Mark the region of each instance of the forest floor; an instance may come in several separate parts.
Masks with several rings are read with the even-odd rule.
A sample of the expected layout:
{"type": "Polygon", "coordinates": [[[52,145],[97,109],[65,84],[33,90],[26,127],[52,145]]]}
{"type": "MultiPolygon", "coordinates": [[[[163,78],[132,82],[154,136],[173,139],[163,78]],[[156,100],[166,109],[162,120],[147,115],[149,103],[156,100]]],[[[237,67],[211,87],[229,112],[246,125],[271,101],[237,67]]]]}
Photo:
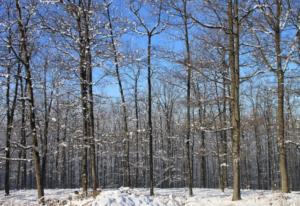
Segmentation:
{"type": "MultiPolygon", "coordinates": [[[[224,193],[217,189],[204,189],[194,188],[194,197],[188,197],[188,191],[186,188],[168,189],[155,189],[155,196],[150,198],[148,189],[138,189],[120,188],[118,189],[104,189],[94,200],[92,197],[83,199],[81,199],[79,195],[75,194],[78,190],[74,189],[46,189],[45,194],[47,205],[52,206],[60,205],[77,206],[300,206],[300,192],[294,192],[287,194],[283,194],[279,192],[259,190],[242,190],[242,200],[234,202],[231,201],[231,194],[232,190],[227,189],[224,193]]],[[[33,206],[37,205],[37,195],[35,190],[27,190],[11,191],[11,196],[4,196],[4,192],[3,189],[0,193],[0,205],[7,206],[33,206]]]]}

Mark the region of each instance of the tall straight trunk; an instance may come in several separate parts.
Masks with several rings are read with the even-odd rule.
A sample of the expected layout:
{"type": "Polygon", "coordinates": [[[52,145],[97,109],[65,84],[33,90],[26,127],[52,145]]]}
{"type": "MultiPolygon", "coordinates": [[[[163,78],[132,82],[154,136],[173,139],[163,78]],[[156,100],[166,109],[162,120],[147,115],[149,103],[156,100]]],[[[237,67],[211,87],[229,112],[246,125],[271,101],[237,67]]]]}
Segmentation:
{"type": "MultiPolygon", "coordinates": [[[[20,184],[21,178],[20,179],[21,175],[21,161],[18,161],[17,170],[16,185],[17,190],[21,189],[20,188],[20,184]]],[[[22,156],[22,151],[19,151],[18,154],[18,158],[21,158],[22,156]]]]}
{"type": "Polygon", "coordinates": [[[107,11],[107,16],[109,23],[110,34],[111,40],[111,47],[112,45],[114,59],[116,76],[118,81],[119,90],[121,97],[121,103],[123,115],[124,128],[125,142],[124,140],[125,146],[124,145],[125,151],[125,160],[126,158],[124,165],[124,177],[125,183],[124,181],[124,186],[130,186],[130,171],[129,146],[129,140],[128,121],[127,112],[125,96],[124,92],[121,78],[119,68],[118,52],[117,49],[115,42],[114,36],[114,32],[110,14],[110,8],[108,4],[106,11],[107,11]]]}
{"type": "MultiPolygon", "coordinates": [[[[227,186],[227,130],[223,129],[221,132],[221,157],[222,161],[221,170],[221,190],[224,191],[224,190],[227,186]]],[[[227,109],[226,90],[226,72],[224,72],[223,77],[223,88],[222,90],[223,94],[223,98],[222,107],[223,105],[221,119],[222,119],[221,124],[222,128],[226,128],[227,124],[226,122],[227,120],[227,109]]],[[[225,68],[227,68],[225,61],[224,64],[225,68]]]]}
{"type": "MultiPolygon", "coordinates": [[[[21,73],[21,68],[20,66],[19,71],[17,77],[20,82],[20,86],[21,104],[21,127],[20,136],[21,134],[20,145],[24,146],[23,147],[19,152],[18,156],[21,160],[22,157],[24,160],[26,159],[26,149],[25,151],[26,143],[25,123],[25,103],[24,94],[23,81],[21,73]]],[[[24,189],[26,186],[26,161],[20,161],[18,163],[17,183],[17,189],[21,189],[20,188],[24,189]]]]}
{"type": "MultiPolygon", "coordinates": [[[[291,92],[290,87],[287,91],[286,99],[287,105],[287,114],[285,123],[286,125],[286,129],[285,131],[288,139],[292,139],[292,135],[290,134],[289,136],[289,131],[295,132],[296,124],[296,123],[295,119],[293,115],[293,111],[291,101],[291,92]]],[[[292,172],[288,173],[291,175],[289,179],[289,182],[291,191],[292,190],[294,190],[296,185],[297,185],[297,179],[295,179],[293,168],[297,168],[296,165],[295,157],[295,153],[293,153],[293,148],[290,146],[292,145],[287,145],[287,156],[289,156],[287,164],[288,165],[287,170],[292,172]],[[290,181],[291,180],[292,178],[292,181],[290,181]]]]}
{"type": "Polygon", "coordinates": [[[11,106],[10,103],[10,93],[11,75],[11,68],[9,65],[7,69],[8,74],[7,81],[6,87],[7,85],[6,96],[7,116],[7,124],[6,135],[6,139],[5,158],[6,156],[5,165],[5,195],[9,195],[10,189],[10,144],[13,127],[14,116],[17,100],[18,91],[19,77],[21,71],[21,67],[22,66],[18,65],[17,78],[16,76],[14,94],[12,104],[11,106]]]}
{"type": "Polygon", "coordinates": [[[138,181],[139,179],[139,115],[138,98],[138,79],[139,71],[138,69],[138,73],[134,80],[135,80],[134,87],[134,96],[135,114],[136,123],[135,125],[136,143],[136,164],[137,164],[135,173],[135,177],[136,185],[134,186],[138,187],[139,183],[138,181]]]}
{"type": "Polygon", "coordinates": [[[94,199],[97,195],[98,181],[96,170],[96,151],[95,134],[94,115],[94,110],[93,97],[92,78],[92,73],[91,60],[91,56],[89,59],[90,63],[88,64],[90,65],[89,70],[89,97],[90,105],[89,103],[90,109],[89,108],[90,115],[90,132],[91,138],[90,142],[91,146],[91,172],[92,180],[93,194],[94,199]]]}
{"type": "Polygon", "coordinates": [[[240,26],[238,8],[238,0],[234,0],[234,22],[235,26],[234,45],[235,70],[235,78],[234,89],[235,95],[234,114],[234,124],[236,128],[233,134],[234,144],[233,142],[234,164],[234,168],[236,171],[234,176],[235,182],[234,190],[239,191],[234,193],[240,195],[233,195],[233,199],[241,199],[240,190],[240,136],[240,107],[239,86],[240,82],[239,55],[239,46],[240,48],[239,41],[239,28],[240,26]]]}
{"type": "MultiPolygon", "coordinates": [[[[47,152],[48,154],[47,143],[48,145],[47,134],[49,132],[45,131],[44,132],[44,137],[43,141],[42,145],[43,143],[42,149],[43,147],[42,161],[42,165],[41,169],[42,175],[41,182],[44,188],[47,187],[47,181],[46,177],[47,178],[46,174],[47,170],[47,152]]],[[[46,125],[44,130],[48,130],[48,125],[47,127],[46,125]]]]}
{"type": "MultiPolygon", "coordinates": [[[[26,93],[26,91],[24,91],[23,81],[23,77],[20,76],[20,81],[21,99],[22,97],[21,104],[21,132],[20,130],[21,136],[21,144],[24,148],[26,145],[26,128],[25,130],[26,125],[25,114],[26,110],[25,97],[24,93],[26,93]]],[[[26,188],[27,178],[27,165],[26,161],[23,161],[22,166],[22,175],[21,188],[25,189],[26,188]]],[[[25,149],[22,149],[22,156],[20,156],[24,159],[26,159],[27,153],[25,149]]],[[[27,86],[27,81],[25,81],[25,89],[27,86]]]]}
{"type": "Polygon", "coordinates": [[[97,194],[98,182],[98,180],[96,172],[96,152],[95,133],[94,112],[93,87],[93,74],[91,50],[90,23],[90,18],[91,4],[91,0],[87,0],[87,7],[85,12],[83,12],[84,23],[85,45],[84,49],[85,51],[85,61],[87,82],[88,112],[88,130],[89,134],[88,134],[90,139],[89,142],[90,146],[91,172],[92,181],[93,193],[93,197],[95,198],[97,194]]]}
{"type": "Polygon", "coordinates": [[[276,16],[275,20],[276,22],[274,31],[275,33],[275,42],[276,64],[277,86],[277,99],[278,103],[277,114],[277,133],[279,152],[279,165],[281,180],[281,191],[285,193],[287,193],[290,191],[289,186],[289,182],[287,173],[287,169],[286,152],[285,146],[284,123],[284,72],[282,68],[281,39],[281,30],[280,25],[281,13],[282,1],[280,0],[276,0],[276,16]]]}
{"type": "Polygon", "coordinates": [[[165,110],[166,108],[165,116],[166,120],[167,144],[167,156],[168,160],[167,171],[167,187],[169,187],[170,189],[172,182],[172,172],[174,164],[172,156],[172,144],[171,140],[172,130],[171,126],[172,122],[173,108],[173,102],[172,102],[169,109],[166,105],[165,110]]]}
{"type": "MultiPolygon", "coordinates": [[[[218,165],[217,170],[218,168],[218,185],[222,192],[224,192],[224,187],[222,187],[222,181],[221,183],[222,179],[221,162],[221,158],[220,151],[221,153],[220,142],[218,136],[219,132],[215,132],[216,142],[217,163],[218,165]]],[[[217,128],[216,123],[214,126],[217,128]]]]}
{"type": "MultiPolygon", "coordinates": [[[[151,61],[152,37],[163,31],[159,29],[161,22],[162,1],[159,1],[159,11],[157,14],[157,20],[156,24],[152,27],[151,28],[146,25],[140,16],[139,11],[139,9],[135,9],[133,5],[132,7],[132,1],[130,4],[130,9],[137,18],[140,24],[146,32],[147,34],[147,73],[148,95],[148,120],[147,124],[148,128],[149,146],[149,175],[150,195],[153,196],[154,194],[154,184],[153,163],[154,165],[153,156],[153,135],[152,114],[152,83],[151,79],[152,74],[151,61]]],[[[146,149],[145,152],[146,154],[146,149]]]]}
{"type": "Polygon", "coordinates": [[[188,169],[187,179],[189,190],[189,195],[192,196],[193,194],[192,186],[193,188],[192,171],[190,150],[190,146],[191,126],[191,117],[190,113],[191,95],[191,80],[192,72],[191,63],[190,46],[189,42],[188,23],[187,4],[187,0],[183,0],[183,11],[184,31],[184,36],[186,53],[186,57],[185,66],[187,70],[187,87],[186,102],[187,106],[186,127],[186,139],[185,143],[186,145],[187,171],[188,169]]]}
{"type": "MultiPolygon", "coordinates": [[[[218,133],[219,133],[220,137],[219,150],[218,148],[219,169],[219,186],[222,192],[224,192],[225,188],[227,185],[227,137],[226,122],[227,118],[226,116],[227,110],[226,105],[227,107],[226,94],[226,86],[227,88],[226,79],[226,75],[227,71],[223,71],[225,72],[222,72],[222,98],[222,102],[218,102],[217,106],[218,106],[219,119],[221,128],[220,132],[217,132],[216,137],[218,137],[218,133]]],[[[226,70],[228,68],[226,64],[225,55],[225,51],[223,51],[222,61],[223,69],[226,70]]],[[[218,95],[217,81],[215,81],[215,90],[218,98],[220,98],[219,93],[218,95]]]]}
{"type": "Polygon", "coordinates": [[[44,202],[44,189],[41,180],[41,171],[40,156],[38,148],[38,143],[37,132],[35,112],[35,103],[34,99],[33,86],[31,74],[30,59],[30,55],[29,51],[27,47],[28,45],[27,38],[27,34],[26,32],[27,30],[23,24],[22,14],[22,10],[18,0],[15,1],[15,2],[17,13],[17,17],[18,27],[20,34],[20,38],[21,58],[26,72],[27,88],[27,94],[29,98],[30,104],[29,103],[30,119],[30,125],[32,133],[32,151],[34,163],[35,171],[36,188],[37,188],[39,202],[42,203],[44,202]]]}
{"type": "MultiPolygon", "coordinates": [[[[88,108],[87,97],[88,99],[87,92],[87,88],[86,83],[81,81],[81,93],[82,103],[83,123],[83,133],[84,137],[83,142],[83,149],[81,158],[81,182],[83,190],[83,193],[86,197],[87,195],[88,181],[87,171],[88,172],[87,166],[88,150],[89,145],[88,144],[89,131],[88,124],[88,108]]],[[[84,68],[81,72],[81,78],[84,79],[85,79],[86,74],[84,68]]]]}
{"type": "MultiPolygon", "coordinates": [[[[60,150],[60,137],[61,129],[60,112],[61,112],[60,107],[60,103],[59,96],[56,96],[56,141],[57,149],[56,147],[57,152],[58,153],[54,154],[55,160],[55,178],[57,179],[56,186],[57,188],[57,185],[60,185],[61,181],[60,177],[59,166],[60,150]]],[[[58,87],[56,92],[58,95],[58,89],[59,91],[58,87]]]]}
{"type": "Polygon", "coordinates": [[[243,186],[244,184],[247,189],[249,189],[250,185],[250,180],[249,161],[248,152],[249,154],[248,149],[248,147],[247,140],[244,133],[244,130],[242,130],[241,135],[242,141],[245,142],[245,146],[244,151],[245,151],[241,156],[240,158],[242,159],[242,167],[244,167],[243,171],[245,171],[244,173],[243,186]]]}
{"type": "MultiPolygon", "coordinates": [[[[69,167],[67,165],[67,160],[66,148],[64,145],[61,150],[62,160],[60,172],[61,176],[60,178],[61,180],[61,187],[63,188],[67,188],[67,185],[69,185],[67,181],[67,172],[69,167]]],[[[68,122],[69,108],[67,108],[64,121],[64,126],[63,141],[65,143],[67,139],[67,128],[68,122]]]]}
{"type": "MultiPolygon", "coordinates": [[[[162,151],[165,151],[164,145],[164,141],[165,135],[163,125],[163,111],[162,113],[161,108],[159,108],[159,135],[157,135],[161,138],[156,142],[160,145],[156,146],[162,151]]],[[[164,188],[166,184],[166,173],[165,169],[167,165],[166,162],[163,157],[162,157],[159,163],[158,164],[160,165],[159,169],[159,173],[160,179],[164,180],[162,182],[161,180],[159,187],[164,188]]]]}
{"type": "Polygon", "coordinates": [[[222,107],[218,106],[218,110],[220,114],[219,116],[221,127],[221,131],[216,133],[216,137],[218,137],[218,133],[220,135],[220,139],[218,147],[218,153],[219,171],[219,187],[223,193],[227,184],[227,159],[226,161],[227,155],[227,139],[224,121],[222,112],[224,112],[223,110],[221,113],[221,108],[222,107]]]}
{"type": "MultiPolygon", "coordinates": [[[[12,65],[8,65],[7,70],[8,78],[7,76],[6,88],[7,86],[6,93],[6,105],[7,109],[6,112],[7,112],[6,116],[7,120],[6,134],[6,138],[5,159],[6,157],[5,164],[5,195],[9,195],[10,189],[10,156],[11,150],[10,152],[11,147],[10,145],[11,137],[13,129],[14,114],[17,102],[19,78],[21,71],[21,66],[19,63],[17,66],[17,74],[15,82],[15,86],[12,103],[11,104],[10,97],[11,75],[13,74],[11,73],[12,65]]],[[[11,30],[9,28],[9,34],[8,38],[9,44],[8,46],[11,46],[12,42],[11,30]]],[[[11,53],[11,49],[9,49],[8,53],[11,53]]],[[[10,12],[8,15],[10,16],[10,12]]],[[[18,164],[20,165],[20,161],[18,164]]],[[[11,64],[11,62],[8,63],[11,64]]]]}
{"type": "Polygon", "coordinates": [[[45,188],[47,184],[46,183],[47,162],[48,148],[48,136],[49,120],[52,103],[52,93],[51,96],[50,103],[48,103],[47,88],[47,63],[48,65],[47,61],[44,67],[43,93],[44,95],[44,113],[45,111],[44,118],[44,129],[42,145],[42,179],[41,179],[43,187],[45,188]]]}
{"type": "Polygon", "coordinates": [[[82,103],[83,125],[83,149],[81,157],[81,182],[83,190],[83,194],[87,197],[88,179],[88,152],[90,147],[91,173],[93,184],[93,195],[95,198],[98,185],[96,170],[96,166],[95,159],[96,161],[94,134],[94,127],[93,104],[92,77],[91,53],[90,49],[89,20],[88,11],[90,11],[90,6],[91,2],[89,0],[87,5],[86,5],[79,1],[79,5],[83,10],[84,12],[76,18],[77,23],[77,27],[79,38],[79,46],[80,64],[79,62],[80,74],[81,98],[82,103]]]}
{"type": "Polygon", "coordinates": [[[148,92],[148,122],[149,142],[149,173],[150,195],[153,196],[154,194],[154,184],[153,165],[153,137],[152,118],[152,92],[151,73],[151,46],[152,46],[151,42],[152,36],[150,32],[148,35],[147,60],[147,64],[148,68],[147,72],[148,92]]]}
{"type": "Polygon", "coordinates": [[[275,190],[275,183],[274,164],[274,160],[273,155],[274,157],[273,144],[271,130],[271,123],[270,118],[267,113],[265,118],[266,124],[267,143],[267,145],[268,153],[267,151],[268,161],[268,174],[269,188],[273,190],[275,190]]]}
{"type": "Polygon", "coordinates": [[[232,199],[233,201],[241,199],[240,190],[240,120],[239,97],[239,32],[238,9],[238,1],[234,0],[234,5],[232,0],[228,0],[228,23],[229,29],[228,27],[229,33],[229,61],[231,80],[231,116],[232,138],[232,142],[233,174],[233,194],[232,199]],[[234,9],[234,15],[232,14],[234,9]],[[235,30],[233,29],[235,24],[235,30]]]}
{"type": "Polygon", "coordinates": [[[261,144],[258,132],[258,128],[257,109],[253,102],[253,108],[254,122],[253,124],[254,128],[254,132],[256,148],[256,154],[257,172],[257,181],[258,189],[262,189],[263,185],[262,186],[262,181],[261,177],[262,171],[260,160],[261,156],[261,144]]]}
{"type": "Polygon", "coordinates": [[[206,182],[207,184],[206,174],[207,176],[206,167],[206,162],[205,145],[205,132],[203,129],[201,132],[201,150],[203,153],[201,156],[201,173],[202,187],[204,188],[208,187],[207,186],[206,182]]]}
{"type": "Polygon", "coordinates": [[[260,162],[261,152],[261,147],[259,138],[258,133],[257,125],[255,125],[254,128],[256,149],[256,155],[257,171],[257,181],[258,189],[262,189],[263,185],[262,184],[261,173],[262,173],[261,169],[262,170],[260,162]]]}
{"type": "Polygon", "coordinates": [[[81,17],[77,17],[77,24],[79,35],[80,43],[79,47],[80,51],[79,50],[80,58],[80,76],[81,98],[82,109],[83,121],[83,149],[81,155],[81,185],[83,190],[83,194],[87,197],[88,180],[87,173],[87,163],[88,149],[89,127],[89,122],[88,124],[89,118],[88,96],[87,74],[86,69],[85,44],[82,29],[81,27],[82,21],[81,17]]]}
{"type": "Polygon", "coordinates": [[[6,156],[5,165],[5,195],[9,195],[10,189],[10,146],[12,127],[13,129],[12,121],[10,105],[10,87],[11,81],[10,83],[11,73],[11,68],[10,65],[7,69],[8,76],[7,79],[6,88],[7,86],[6,95],[6,96],[7,116],[6,114],[7,122],[6,135],[6,139],[5,158],[6,156]]]}
{"type": "Polygon", "coordinates": [[[220,143],[221,150],[220,148],[221,162],[220,166],[221,168],[221,174],[220,187],[223,193],[227,185],[227,136],[226,131],[221,131],[221,141],[220,139],[221,145],[220,143]]]}
{"type": "MultiPolygon", "coordinates": [[[[222,127],[225,128],[227,127],[227,108],[226,88],[230,86],[230,85],[226,83],[228,76],[228,67],[225,62],[224,64],[226,69],[223,75],[223,110],[222,114],[223,118],[222,117],[223,121],[222,127]]],[[[222,131],[222,144],[224,148],[223,153],[224,163],[225,163],[222,168],[223,174],[223,181],[224,187],[227,187],[228,183],[228,179],[227,177],[228,173],[227,168],[228,168],[227,157],[228,156],[227,151],[227,129],[222,131]]],[[[227,89],[228,92],[230,90],[228,89],[227,89]]],[[[230,97],[230,94],[229,95],[230,97]]]]}
{"type": "Polygon", "coordinates": [[[29,110],[30,112],[30,126],[32,131],[32,135],[33,151],[32,151],[34,163],[35,173],[35,178],[36,186],[38,193],[38,197],[41,202],[45,201],[44,200],[43,198],[44,196],[44,188],[42,182],[41,166],[40,160],[40,156],[38,148],[38,142],[36,126],[35,109],[34,99],[32,82],[31,79],[31,73],[30,68],[28,63],[28,66],[25,66],[27,73],[26,77],[28,82],[28,89],[27,87],[28,94],[30,98],[29,110]]]}

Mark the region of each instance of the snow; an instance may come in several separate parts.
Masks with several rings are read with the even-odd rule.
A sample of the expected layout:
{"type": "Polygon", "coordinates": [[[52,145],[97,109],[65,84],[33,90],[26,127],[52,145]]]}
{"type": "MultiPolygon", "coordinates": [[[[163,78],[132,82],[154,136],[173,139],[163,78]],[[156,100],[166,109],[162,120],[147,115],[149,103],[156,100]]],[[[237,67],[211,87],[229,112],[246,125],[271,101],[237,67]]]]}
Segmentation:
{"type": "MultiPolygon", "coordinates": [[[[284,194],[277,191],[251,190],[242,190],[242,200],[233,202],[231,200],[231,196],[232,190],[228,189],[224,193],[217,189],[204,189],[194,188],[194,197],[189,197],[187,188],[165,189],[155,189],[155,196],[153,197],[149,196],[149,190],[139,188],[135,189],[125,188],[121,188],[117,189],[104,189],[95,199],[91,198],[82,199],[74,193],[79,189],[46,189],[45,192],[47,205],[57,205],[80,206],[84,205],[89,206],[271,206],[300,206],[300,192],[293,192],[288,194],[284,194]]],[[[0,193],[0,205],[7,206],[13,205],[18,206],[32,205],[33,206],[37,205],[37,196],[35,190],[27,190],[11,191],[11,196],[4,196],[4,192],[3,189],[0,193]]]]}
{"type": "Polygon", "coordinates": [[[58,145],[61,147],[67,147],[69,145],[65,142],[62,142],[58,145]]]}

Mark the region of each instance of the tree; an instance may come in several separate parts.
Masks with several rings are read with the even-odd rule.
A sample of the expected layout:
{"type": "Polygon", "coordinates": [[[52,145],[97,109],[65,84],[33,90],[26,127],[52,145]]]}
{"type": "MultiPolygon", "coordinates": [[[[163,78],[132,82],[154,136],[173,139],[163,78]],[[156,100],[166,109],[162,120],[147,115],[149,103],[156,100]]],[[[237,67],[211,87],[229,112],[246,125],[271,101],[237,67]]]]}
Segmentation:
{"type": "Polygon", "coordinates": [[[115,39],[115,33],[113,27],[110,11],[110,7],[111,3],[107,3],[105,0],[106,6],[107,18],[108,20],[110,37],[111,41],[111,45],[113,54],[115,69],[115,74],[118,82],[119,90],[121,98],[121,104],[123,112],[124,129],[125,141],[124,140],[125,146],[124,145],[125,151],[125,158],[126,160],[124,164],[124,174],[125,186],[129,186],[131,185],[130,174],[130,169],[129,148],[129,139],[128,122],[128,118],[126,104],[125,96],[122,82],[120,72],[119,55],[116,44],[115,39]]]}
{"type": "MultiPolygon", "coordinates": [[[[22,11],[23,7],[21,7],[19,0],[15,0],[17,24],[18,24],[20,48],[20,54],[18,54],[14,48],[15,47],[11,47],[13,52],[21,63],[22,63],[25,69],[26,74],[27,86],[27,93],[30,102],[29,106],[30,116],[30,124],[32,135],[32,151],[35,169],[35,178],[39,201],[42,203],[44,202],[44,188],[42,182],[41,166],[40,161],[40,156],[38,148],[38,139],[37,134],[35,106],[33,87],[30,62],[31,58],[31,53],[29,45],[30,40],[28,36],[28,28],[26,28],[26,23],[24,26],[24,21],[30,21],[31,15],[24,17],[22,15],[22,11]]],[[[28,5],[33,7],[35,5],[28,5]]],[[[29,9],[33,9],[30,6],[29,9]]]]}
{"type": "Polygon", "coordinates": [[[148,95],[148,124],[149,146],[149,168],[150,174],[149,172],[150,186],[150,195],[153,196],[154,194],[154,186],[153,163],[153,137],[152,114],[152,83],[151,79],[152,73],[152,66],[151,62],[152,58],[152,37],[159,34],[163,31],[164,27],[161,26],[162,5],[162,1],[159,1],[159,5],[155,5],[155,1],[149,1],[150,5],[154,3],[154,7],[158,6],[156,21],[154,22],[154,26],[150,26],[146,24],[141,15],[140,10],[142,6],[142,2],[136,1],[137,2],[131,1],[130,2],[130,8],[132,12],[135,16],[136,17],[140,27],[145,31],[141,32],[136,29],[139,33],[146,34],[147,36],[147,73],[148,95]]]}
{"type": "Polygon", "coordinates": [[[81,181],[84,195],[87,196],[88,178],[88,153],[90,154],[91,172],[93,192],[93,196],[95,197],[97,193],[98,181],[96,171],[96,155],[95,138],[94,115],[93,78],[93,55],[96,51],[92,51],[93,45],[92,45],[99,36],[100,32],[96,30],[97,28],[91,27],[95,20],[94,15],[98,4],[93,5],[91,0],[86,0],[84,1],[79,1],[71,2],[67,1],[58,3],[64,11],[51,16],[46,20],[43,15],[43,26],[45,30],[53,36],[53,39],[59,39],[56,49],[61,50],[60,46],[63,46],[65,57],[74,60],[76,60],[69,63],[79,69],[75,69],[78,74],[80,86],[81,106],[83,127],[83,135],[81,147],[82,147],[81,162],[81,181]],[[74,58],[71,52],[75,52],[79,58],[74,58]],[[65,27],[69,28],[66,33],[65,27]],[[76,34],[72,33],[76,30],[76,34]],[[62,38],[66,41],[61,41],[62,38]]]}
{"type": "Polygon", "coordinates": [[[255,38],[257,42],[258,46],[259,59],[268,69],[276,74],[277,84],[277,113],[276,117],[278,146],[279,150],[279,164],[281,180],[281,191],[286,193],[290,191],[289,186],[289,182],[288,178],[287,169],[285,134],[284,103],[285,83],[285,73],[291,61],[296,50],[296,44],[297,40],[289,41],[290,47],[287,53],[286,48],[282,49],[282,38],[284,38],[283,33],[289,25],[291,9],[289,2],[290,1],[274,0],[271,6],[266,6],[268,2],[258,2],[260,14],[257,15],[262,18],[256,20],[256,25],[258,32],[259,30],[261,35],[255,34],[255,38]],[[261,41],[266,35],[271,36],[270,43],[275,47],[271,48],[264,45],[261,41]],[[265,32],[266,28],[264,25],[262,28],[262,21],[267,25],[267,29],[271,30],[270,34],[265,32]]]}
{"type": "Polygon", "coordinates": [[[191,56],[190,43],[189,25],[190,15],[188,12],[188,0],[181,0],[180,2],[176,1],[169,1],[169,5],[175,12],[182,22],[183,35],[183,39],[185,48],[183,65],[187,71],[186,78],[186,129],[185,133],[186,138],[185,143],[186,155],[187,173],[186,177],[189,189],[189,195],[192,196],[193,194],[192,188],[193,186],[193,176],[191,154],[191,145],[190,141],[191,137],[191,92],[192,70],[192,61],[191,56]]]}
{"type": "MultiPolygon", "coordinates": [[[[18,92],[19,78],[21,71],[21,66],[18,62],[17,67],[17,72],[15,80],[15,85],[12,103],[10,99],[11,85],[11,76],[13,76],[12,70],[14,67],[13,63],[10,59],[7,65],[7,72],[6,95],[6,99],[7,115],[6,113],[7,120],[6,135],[5,162],[5,195],[9,195],[10,191],[10,164],[11,142],[11,138],[13,129],[14,115],[16,107],[17,101],[18,92]]],[[[9,48],[8,51],[8,58],[12,58],[10,56],[12,52],[10,48],[12,45],[12,32],[10,28],[9,30],[7,39],[8,43],[7,47],[9,48]]],[[[10,18],[11,14],[10,15],[10,10],[8,10],[8,18],[10,18]]]]}
{"type": "Polygon", "coordinates": [[[45,189],[46,185],[46,175],[47,171],[46,167],[47,163],[48,143],[49,123],[50,119],[50,115],[52,107],[53,93],[53,89],[50,93],[50,96],[48,100],[47,89],[47,70],[49,69],[48,66],[49,63],[47,58],[45,59],[45,63],[43,66],[44,71],[43,72],[43,86],[44,106],[44,129],[42,143],[42,170],[41,168],[42,176],[42,184],[45,189]]]}
{"type": "Polygon", "coordinates": [[[240,82],[239,71],[239,26],[238,5],[238,1],[236,0],[233,3],[232,0],[228,0],[228,18],[229,48],[229,60],[231,87],[230,89],[231,93],[231,110],[232,144],[233,171],[233,194],[232,199],[233,201],[241,199],[240,190],[240,116],[239,93],[239,86],[240,82]]]}
{"type": "Polygon", "coordinates": [[[113,188],[123,186],[150,187],[150,195],[154,194],[154,187],[187,187],[188,194],[192,195],[194,187],[218,187],[223,191],[232,184],[234,201],[241,198],[241,189],[277,189],[281,186],[283,192],[298,189],[300,158],[298,154],[300,146],[298,139],[299,100],[299,23],[298,12],[300,4],[295,0],[261,0],[249,1],[227,0],[202,1],[180,0],[138,0],[124,1],[64,0],[47,4],[37,1],[6,0],[0,6],[0,93],[4,96],[0,100],[0,185],[8,195],[15,189],[37,189],[41,203],[44,199],[43,188],[83,188],[79,195],[83,197],[89,196],[89,187],[93,187],[93,196],[97,195],[98,182],[104,188],[113,188]]]}
{"type": "Polygon", "coordinates": [[[192,171],[192,167],[190,151],[190,146],[191,126],[191,117],[190,113],[191,101],[191,78],[192,74],[191,61],[191,56],[189,43],[188,22],[187,4],[187,0],[183,0],[183,11],[184,31],[185,40],[186,54],[185,65],[187,69],[187,93],[186,98],[187,110],[187,114],[186,139],[186,151],[188,170],[188,177],[189,195],[191,196],[193,195],[192,186],[193,188],[192,171]]]}

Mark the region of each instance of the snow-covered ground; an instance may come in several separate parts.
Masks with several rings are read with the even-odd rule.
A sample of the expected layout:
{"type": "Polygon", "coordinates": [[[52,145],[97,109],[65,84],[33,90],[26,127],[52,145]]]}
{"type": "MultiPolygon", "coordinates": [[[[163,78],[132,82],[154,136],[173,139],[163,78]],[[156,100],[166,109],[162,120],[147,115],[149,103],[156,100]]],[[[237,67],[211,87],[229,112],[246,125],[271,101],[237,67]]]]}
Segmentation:
{"type": "MultiPolygon", "coordinates": [[[[231,201],[231,190],[227,190],[223,193],[217,189],[194,189],[194,197],[188,197],[188,192],[186,188],[176,189],[155,189],[155,197],[150,197],[148,189],[137,189],[121,188],[116,189],[104,190],[98,195],[96,199],[90,198],[82,199],[77,195],[75,193],[75,189],[50,189],[45,190],[47,205],[52,206],[58,205],[81,206],[300,206],[300,192],[293,192],[289,194],[284,194],[277,192],[258,190],[242,190],[242,200],[234,202],[231,201]]],[[[19,191],[11,191],[11,195],[7,197],[4,196],[4,191],[0,191],[0,205],[7,206],[33,206],[37,205],[36,194],[36,190],[21,190],[19,191]]]]}

